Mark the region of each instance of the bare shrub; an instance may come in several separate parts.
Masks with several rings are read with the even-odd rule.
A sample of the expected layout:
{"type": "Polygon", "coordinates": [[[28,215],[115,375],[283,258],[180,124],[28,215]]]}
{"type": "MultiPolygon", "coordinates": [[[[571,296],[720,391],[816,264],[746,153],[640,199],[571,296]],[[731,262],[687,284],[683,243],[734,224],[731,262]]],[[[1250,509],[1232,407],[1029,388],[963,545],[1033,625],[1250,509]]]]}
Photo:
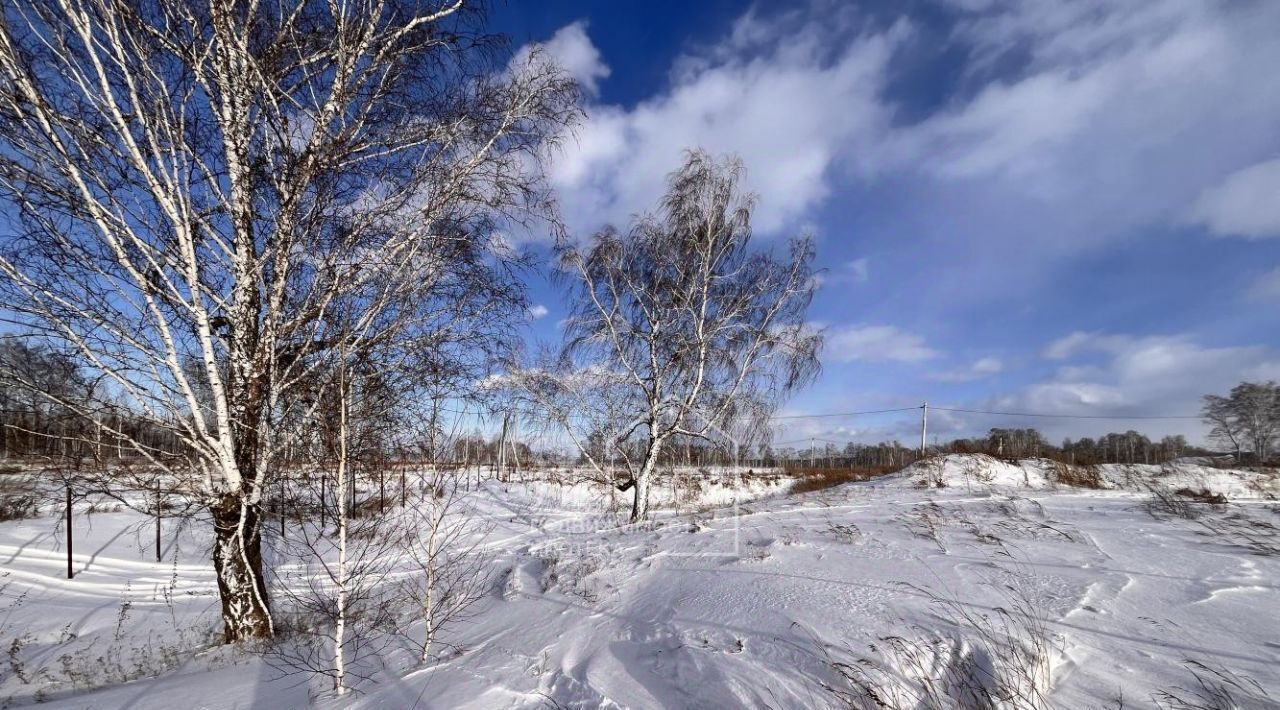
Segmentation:
{"type": "Polygon", "coordinates": [[[914,483],[915,487],[924,489],[931,488],[943,488],[947,486],[944,476],[944,457],[933,456],[917,462],[916,467],[919,471],[918,476],[914,483]]]}
{"type": "MultiPolygon", "coordinates": [[[[332,679],[336,690],[346,691],[360,681],[368,681],[381,664],[376,661],[395,640],[398,626],[394,585],[387,584],[403,554],[391,523],[384,519],[342,517],[338,521],[347,527],[345,535],[310,522],[290,528],[288,536],[280,541],[280,554],[295,564],[273,566],[272,588],[280,601],[273,610],[276,618],[276,635],[263,649],[264,662],[281,673],[319,676],[332,679]]],[[[341,516],[345,507],[339,503],[338,510],[341,516]]]]}
{"type": "Polygon", "coordinates": [[[1245,484],[1247,488],[1257,494],[1259,497],[1270,500],[1276,500],[1280,495],[1280,473],[1273,469],[1263,475],[1248,479],[1245,484]]]}
{"type": "Polygon", "coordinates": [[[1212,492],[1207,489],[1193,489],[1184,487],[1175,490],[1173,494],[1194,500],[1198,502],[1216,505],[1225,505],[1228,499],[1220,493],[1212,492]]]}
{"type": "Polygon", "coordinates": [[[851,543],[855,542],[862,537],[862,532],[854,523],[842,524],[831,522],[827,532],[831,535],[844,542],[851,543]]]}
{"type": "Polygon", "coordinates": [[[404,564],[413,572],[400,582],[401,597],[413,601],[412,617],[424,625],[421,637],[408,639],[421,663],[429,663],[434,645],[458,650],[440,638],[442,631],[472,615],[493,587],[494,581],[483,555],[482,545],[491,531],[491,526],[476,521],[470,501],[459,486],[457,477],[438,472],[428,483],[430,493],[402,512],[400,525],[401,547],[406,553],[404,564]]]}
{"type": "Polygon", "coordinates": [[[1174,517],[1189,520],[1196,520],[1211,506],[1222,506],[1228,501],[1222,495],[1210,493],[1206,490],[1196,491],[1185,488],[1173,490],[1154,482],[1147,487],[1151,494],[1146,503],[1147,512],[1157,518],[1174,517]]]}
{"type": "MultiPolygon", "coordinates": [[[[994,459],[981,454],[976,454],[967,458],[964,465],[964,475],[967,480],[976,480],[982,483],[990,483],[994,478],[993,467],[989,464],[994,463],[994,459]]],[[[939,482],[941,480],[939,471],[939,482]]]]}
{"type": "MultiPolygon", "coordinates": [[[[200,653],[220,644],[220,630],[215,622],[207,619],[184,625],[174,624],[172,632],[161,635],[150,629],[143,635],[136,632],[139,625],[133,621],[133,596],[126,586],[116,614],[115,624],[99,634],[78,635],[69,621],[58,634],[34,636],[30,633],[13,633],[5,648],[7,671],[18,683],[8,683],[4,673],[0,673],[0,686],[7,695],[0,693],[0,707],[31,702],[41,702],[61,694],[83,692],[133,681],[173,671],[200,653]]],[[[11,631],[9,615],[26,602],[26,591],[10,598],[8,613],[0,621],[0,633],[11,631]]],[[[162,593],[169,604],[175,581],[162,593]]],[[[0,585],[0,595],[6,591],[8,583],[0,585]]]]}
{"type": "Polygon", "coordinates": [[[39,502],[35,494],[21,493],[10,493],[0,495],[0,522],[6,522],[34,518],[39,515],[39,502]]]}
{"type": "Polygon", "coordinates": [[[1056,483],[1077,488],[1103,489],[1108,487],[1101,474],[1100,467],[1093,465],[1075,465],[1057,461],[1049,461],[1051,477],[1056,483]]]}
{"type": "Polygon", "coordinates": [[[604,561],[600,557],[590,554],[577,554],[570,557],[562,555],[560,550],[552,550],[543,553],[541,558],[542,570],[539,581],[543,592],[555,591],[574,596],[593,604],[599,601],[602,590],[598,580],[591,578],[604,567],[604,561]]]}
{"type": "Polygon", "coordinates": [[[787,474],[796,478],[796,481],[788,491],[793,494],[807,493],[824,490],[847,483],[867,481],[874,477],[892,472],[893,467],[860,467],[858,468],[814,468],[788,469],[787,474]]]}

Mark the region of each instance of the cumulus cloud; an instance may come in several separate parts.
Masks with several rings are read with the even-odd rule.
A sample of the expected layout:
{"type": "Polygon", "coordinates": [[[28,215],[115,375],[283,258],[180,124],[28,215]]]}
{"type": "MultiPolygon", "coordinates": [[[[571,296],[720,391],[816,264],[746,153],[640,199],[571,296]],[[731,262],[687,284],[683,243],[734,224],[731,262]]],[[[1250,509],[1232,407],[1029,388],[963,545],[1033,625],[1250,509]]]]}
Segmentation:
{"type": "Polygon", "coordinates": [[[939,353],[926,345],[924,338],[890,325],[859,325],[833,328],[827,331],[823,358],[836,362],[897,362],[912,363],[925,361],[937,357],[939,353]]]}
{"type": "Polygon", "coordinates": [[[536,304],[529,308],[529,315],[532,320],[540,319],[548,315],[549,311],[544,305],[536,304]]]}
{"type": "Polygon", "coordinates": [[[595,103],[588,106],[588,121],[555,161],[551,174],[567,220],[576,233],[593,231],[605,223],[623,224],[633,215],[650,209],[662,192],[666,175],[677,167],[685,148],[701,147],[718,154],[737,153],[747,166],[746,186],[762,195],[753,225],[764,234],[803,224],[803,213],[829,194],[832,165],[871,145],[888,121],[891,112],[878,98],[893,49],[910,33],[905,23],[880,31],[854,35],[833,54],[831,28],[816,22],[797,24],[781,43],[777,27],[750,14],[739,20],[728,38],[701,55],[682,57],[674,64],[670,87],[630,108],[595,103]]]}
{"type": "MultiPolygon", "coordinates": [[[[588,37],[588,23],[583,19],[560,28],[549,40],[536,45],[554,60],[557,65],[563,69],[576,80],[584,93],[590,97],[598,94],[600,80],[607,78],[611,73],[610,69],[604,62],[598,49],[588,37]]],[[[528,56],[531,47],[523,47],[516,55],[516,64],[528,56]]]]}
{"type": "Polygon", "coordinates": [[[1197,200],[1192,212],[1192,220],[1204,224],[1214,235],[1253,238],[1280,237],[1280,158],[1253,165],[1233,173],[1219,184],[1204,191],[1197,200]]]}
{"type": "Polygon", "coordinates": [[[577,80],[585,92],[591,95],[597,94],[599,89],[599,81],[608,77],[611,72],[609,67],[604,63],[598,50],[587,36],[587,22],[579,21],[560,29],[543,47],[557,62],[577,80]]]}
{"type": "MultiPolygon", "coordinates": [[[[720,41],[674,60],[668,87],[630,107],[590,101],[588,121],[556,161],[551,174],[573,233],[587,233],[651,208],[684,149],[692,146],[740,154],[748,168],[748,186],[762,195],[755,227],[765,234],[794,228],[844,180],[922,174],[945,185],[984,182],[983,192],[1025,211],[1057,212],[1059,228],[1037,236],[1052,251],[1104,243],[1126,227],[1185,220],[1186,204],[1274,144],[1274,125],[1280,114],[1280,80],[1256,67],[1280,65],[1280,47],[1268,29],[1280,25],[1280,3],[1250,3],[1231,9],[1197,0],[1138,3],[1092,0],[1069,3],[953,0],[959,20],[948,41],[968,51],[959,90],[930,115],[904,122],[894,99],[891,61],[899,52],[924,51],[909,20],[874,23],[855,9],[820,3],[792,12],[746,13],[720,41]],[[1034,198],[1012,202],[1001,191],[1034,198]]],[[[1261,168],[1245,177],[1252,186],[1204,196],[1203,219],[1250,234],[1272,229],[1278,217],[1250,197],[1271,174],[1261,168]],[[1236,214],[1222,223],[1217,207],[1236,214]],[[1239,199],[1249,211],[1233,209],[1239,199]]],[[[580,21],[562,29],[546,44],[591,92],[609,69],[580,21]]],[[[990,229],[988,240],[1029,239],[1025,229],[990,229]]]]}

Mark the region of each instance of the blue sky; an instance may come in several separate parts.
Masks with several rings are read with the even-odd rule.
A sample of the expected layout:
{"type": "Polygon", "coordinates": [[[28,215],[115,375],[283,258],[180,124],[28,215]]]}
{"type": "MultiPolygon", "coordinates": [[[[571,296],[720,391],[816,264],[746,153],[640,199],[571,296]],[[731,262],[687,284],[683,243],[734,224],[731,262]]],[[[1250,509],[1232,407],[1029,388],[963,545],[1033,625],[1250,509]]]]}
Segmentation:
{"type": "MultiPolygon", "coordinates": [[[[754,224],[765,248],[803,230],[815,235],[823,281],[810,316],[829,331],[822,380],[786,403],[790,414],[931,405],[1088,415],[1195,414],[1203,393],[1224,391],[1239,380],[1280,378],[1280,73],[1280,2],[1260,1],[944,0],[869,3],[583,2],[559,1],[501,5],[493,20],[518,46],[539,42],[583,83],[589,117],[553,165],[552,175],[571,232],[580,237],[651,207],[685,146],[741,155],[761,202],[754,224]]],[[[990,425],[1037,425],[1054,439],[1134,428],[1156,436],[1181,432],[1200,439],[1200,423],[1015,419],[937,416],[931,428],[942,438],[985,431],[990,425]]],[[[778,437],[910,441],[916,422],[885,417],[791,421],[778,437]]],[[[531,282],[531,339],[555,341],[563,298],[536,275],[531,282]]],[[[547,247],[535,238],[523,246],[536,252],[547,247]]]]}

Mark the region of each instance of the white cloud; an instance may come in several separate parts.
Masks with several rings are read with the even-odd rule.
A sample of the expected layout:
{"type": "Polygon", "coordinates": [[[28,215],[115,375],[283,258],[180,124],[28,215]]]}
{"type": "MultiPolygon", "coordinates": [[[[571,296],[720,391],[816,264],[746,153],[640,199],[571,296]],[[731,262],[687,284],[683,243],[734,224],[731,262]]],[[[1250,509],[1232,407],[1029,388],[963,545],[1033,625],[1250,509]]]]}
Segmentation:
{"type": "MultiPolygon", "coordinates": [[[[592,97],[598,94],[600,80],[607,78],[611,72],[609,67],[604,63],[598,50],[590,40],[587,33],[588,23],[584,20],[579,20],[561,28],[548,40],[537,45],[544,51],[563,69],[577,81],[585,94],[592,97]]],[[[529,47],[522,47],[516,55],[517,62],[528,56],[529,47]]]]}
{"type": "Polygon", "coordinates": [[[869,259],[862,257],[847,262],[830,273],[829,278],[834,283],[848,283],[859,284],[866,283],[869,278],[869,259]]]}
{"type": "Polygon", "coordinates": [[[1280,299],[1280,268],[1276,268],[1259,277],[1253,284],[1249,291],[1249,297],[1261,300],[1280,299]]]}
{"type": "Polygon", "coordinates": [[[1043,351],[1043,356],[1048,359],[1062,360],[1071,356],[1080,350],[1096,343],[1101,339],[1108,337],[1098,333],[1077,331],[1062,337],[1049,344],[1043,351]]]}
{"type": "MultiPolygon", "coordinates": [[[[1090,353],[1104,356],[1100,365],[1065,365],[1048,378],[993,402],[994,408],[1054,414],[1120,416],[1196,416],[1202,395],[1225,392],[1242,380],[1273,379],[1280,375],[1280,354],[1264,346],[1204,347],[1187,336],[1133,336],[1113,334],[1073,333],[1046,347],[1046,356],[1062,359],[1090,353]]],[[[1145,430],[1194,434],[1203,430],[1198,419],[1140,423],[1145,430]]],[[[1079,431],[1081,422],[1044,422],[1045,429],[1062,432],[1079,431]]],[[[1118,420],[1089,426],[1124,430],[1140,422],[1118,420]]]]}
{"type": "Polygon", "coordinates": [[[1237,236],[1251,238],[1280,237],[1280,158],[1247,167],[1232,174],[1221,183],[1204,191],[1196,202],[1192,212],[1192,219],[1207,226],[1215,234],[1221,236],[1237,236]]]}
{"type": "MultiPolygon", "coordinates": [[[[1275,148],[1275,122],[1280,119],[1280,77],[1257,72],[1257,67],[1280,65],[1280,45],[1268,29],[1280,24],[1280,3],[1246,3],[1232,9],[1198,0],[1166,0],[1149,3],[1082,0],[1068,3],[995,1],[968,15],[954,35],[978,57],[965,68],[977,92],[916,123],[899,127],[885,143],[880,168],[923,173],[954,185],[974,183],[1008,209],[1043,215],[1037,222],[1059,225],[1032,235],[1009,224],[1008,217],[986,210],[1007,225],[988,238],[1040,243],[1050,250],[1079,249],[1109,241],[1133,226],[1182,222],[1189,206],[1206,187],[1275,148]]],[[[1247,196],[1248,209],[1235,212],[1249,230],[1260,231],[1277,216],[1247,196]]]]}
{"type": "Polygon", "coordinates": [[[927,346],[923,338],[890,325],[866,325],[833,328],[827,332],[824,353],[826,359],[838,362],[920,362],[937,357],[939,353],[927,346]]]}
{"type": "Polygon", "coordinates": [[[548,315],[549,311],[544,305],[536,304],[529,308],[529,314],[531,319],[534,320],[540,319],[548,315]]]}
{"type": "Polygon", "coordinates": [[[1091,64],[1099,58],[1124,54],[1178,33],[1189,23],[1204,23],[1213,19],[1214,8],[1201,0],[1162,0],[1158,2],[1128,2],[1121,0],[1076,0],[1065,2],[1014,0],[988,0],[979,3],[950,1],[954,4],[963,4],[970,14],[962,17],[956,33],[974,44],[983,60],[979,64],[984,67],[1001,54],[1015,49],[1029,53],[1031,63],[1038,66],[1091,64]]]}
{"type": "MultiPolygon", "coordinates": [[[[668,87],[631,107],[588,104],[589,119],[555,162],[550,173],[572,233],[584,234],[652,208],[683,149],[694,146],[741,155],[748,169],[747,186],[762,195],[755,224],[765,234],[805,224],[806,212],[837,190],[840,179],[925,175],[939,188],[976,189],[1000,208],[975,205],[963,219],[998,221],[971,225],[988,243],[1015,240],[1047,252],[1088,248],[1136,225],[1179,222],[1202,191],[1275,145],[1274,127],[1280,118],[1280,76],[1256,68],[1280,65],[1280,47],[1268,29],[1280,23],[1280,3],[1252,3],[1229,9],[1199,0],[1167,0],[1157,3],[1082,0],[1073,3],[951,0],[962,18],[949,41],[971,52],[961,89],[935,113],[917,121],[898,119],[890,61],[897,52],[914,51],[917,35],[906,20],[878,26],[855,9],[822,3],[791,11],[747,12],[720,42],[674,61],[668,87]],[[1015,210],[1031,224],[1056,226],[1029,233],[1008,217],[1015,210]]],[[[580,22],[560,30],[551,42],[590,87],[609,70],[580,22]]]]}
{"type": "Polygon", "coordinates": [[[833,56],[828,45],[831,29],[816,23],[800,25],[781,43],[774,28],[748,14],[737,23],[731,36],[704,55],[683,57],[674,64],[670,88],[630,108],[589,104],[587,123],[556,159],[551,174],[568,221],[575,234],[593,231],[606,222],[622,225],[635,214],[651,209],[663,190],[665,177],[678,166],[683,150],[698,146],[717,154],[736,153],[747,166],[746,186],[762,196],[753,225],[764,234],[802,224],[804,211],[828,195],[831,166],[874,145],[872,138],[886,127],[890,111],[878,99],[892,50],[909,34],[904,23],[884,32],[854,36],[833,56]]]}
{"type": "Polygon", "coordinates": [[[986,378],[999,373],[1003,370],[1003,363],[1000,359],[992,357],[984,357],[977,360],[968,366],[963,368],[932,374],[929,379],[946,382],[968,382],[986,378]]]}

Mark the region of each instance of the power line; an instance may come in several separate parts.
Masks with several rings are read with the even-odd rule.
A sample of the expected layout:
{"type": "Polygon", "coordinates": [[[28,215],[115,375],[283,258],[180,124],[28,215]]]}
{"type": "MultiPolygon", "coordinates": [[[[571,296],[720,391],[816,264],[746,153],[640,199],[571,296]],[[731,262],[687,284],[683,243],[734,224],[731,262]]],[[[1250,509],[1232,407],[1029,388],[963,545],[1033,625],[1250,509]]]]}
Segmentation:
{"type": "Polygon", "coordinates": [[[817,437],[810,437],[806,438],[779,442],[771,442],[772,446],[779,446],[794,444],[820,442],[822,443],[838,445],[847,442],[830,440],[817,437]]]}
{"type": "Polygon", "coordinates": [[[820,418],[855,416],[901,412],[919,410],[920,406],[891,409],[845,412],[786,415],[779,415],[770,418],[776,420],[820,418]]]}
{"type": "Polygon", "coordinates": [[[1185,420],[1199,419],[1203,417],[1196,415],[1081,415],[1002,411],[939,407],[931,405],[930,409],[952,412],[1019,417],[1046,418],[1111,420],[1185,420]]]}
{"type": "MultiPolygon", "coordinates": [[[[1130,420],[1197,420],[1203,418],[1199,415],[1119,415],[1087,414],[1067,414],[971,409],[930,405],[929,409],[957,413],[998,416],[1034,418],[1125,421],[1130,420]]],[[[899,408],[806,414],[777,415],[770,417],[771,421],[848,417],[919,411],[921,406],[899,408]]],[[[485,417],[484,410],[472,412],[454,410],[446,407],[440,407],[439,410],[457,415],[485,417]]],[[[513,408],[507,410],[526,415],[537,415],[535,411],[513,408]]]]}

